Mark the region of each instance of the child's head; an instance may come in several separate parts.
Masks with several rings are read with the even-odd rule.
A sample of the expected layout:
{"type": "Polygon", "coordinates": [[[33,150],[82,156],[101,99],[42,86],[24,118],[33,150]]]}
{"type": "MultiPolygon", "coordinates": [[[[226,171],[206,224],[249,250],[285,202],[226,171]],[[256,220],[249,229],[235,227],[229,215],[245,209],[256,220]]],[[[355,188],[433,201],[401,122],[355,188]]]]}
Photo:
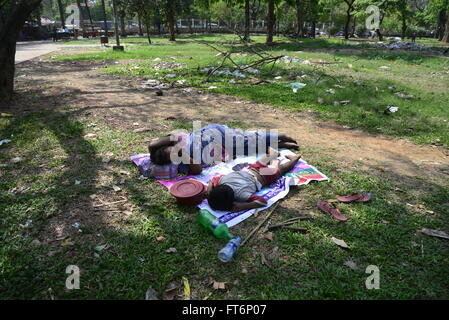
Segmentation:
{"type": "Polygon", "coordinates": [[[228,211],[232,209],[235,198],[234,197],[234,192],[230,186],[224,185],[220,185],[213,188],[209,193],[207,198],[209,204],[211,208],[215,210],[228,211]]]}
{"type": "Polygon", "coordinates": [[[171,151],[170,147],[164,146],[152,151],[150,154],[150,158],[152,162],[153,163],[157,165],[166,165],[171,163],[170,156],[170,151],[171,151]]]}

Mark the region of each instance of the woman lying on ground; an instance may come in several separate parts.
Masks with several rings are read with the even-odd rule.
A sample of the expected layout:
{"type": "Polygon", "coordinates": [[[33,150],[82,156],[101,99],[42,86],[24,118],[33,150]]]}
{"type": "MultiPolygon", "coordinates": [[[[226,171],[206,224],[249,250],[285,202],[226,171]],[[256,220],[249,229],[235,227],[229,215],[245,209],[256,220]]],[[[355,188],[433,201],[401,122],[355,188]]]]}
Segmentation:
{"type": "Polygon", "coordinates": [[[249,131],[231,128],[225,125],[211,124],[190,133],[181,133],[163,137],[152,140],[149,146],[150,157],[155,169],[153,175],[157,177],[158,173],[158,165],[162,171],[165,170],[167,165],[176,165],[179,173],[196,175],[201,173],[203,168],[212,165],[216,160],[223,161],[234,159],[239,156],[260,155],[267,154],[269,147],[278,148],[285,148],[299,150],[299,147],[294,139],[284,134],[268,133],[249,131]],[[174,163],[173,158],[182,159],[181,163],[174,163]]]}

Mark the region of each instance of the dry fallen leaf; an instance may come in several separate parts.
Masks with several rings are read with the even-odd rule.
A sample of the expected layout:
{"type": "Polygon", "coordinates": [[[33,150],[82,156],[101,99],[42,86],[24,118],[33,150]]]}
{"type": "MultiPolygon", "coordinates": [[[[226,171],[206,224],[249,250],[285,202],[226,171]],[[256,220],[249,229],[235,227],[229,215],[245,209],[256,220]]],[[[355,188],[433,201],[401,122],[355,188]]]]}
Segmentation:
{"type": "Polygon", "coordinates": [[[272,232],[268,232],[264,234],[263,237],[263,238],[267,239],[271,241],[273,240],[273,234],[272,232]]]}
{"type": "Polygon", "coordinates": [[[220,282],[214,281],[213,284],[213,288],[216,290],[220,289],[224,290],[225,288],[225,286],[226,282],[220,282]]]}
{"type": "Polygon", "coordinates": [[[177,290],[179,287],[178,283],[175,281],[173,281],[169,283],[166,290],[165,290],[163,299],[166,300],[173,300],[177,293],[177,290]]]}
{"type": "Polygon", "coordinates": [[[344,240],[338,239],[334,237],[332,237],[331,240],[336,244],[341,247],[346,249],[350,249],[348,245],[346,244],[344,240]]]}
{"type": "Polygon", "coordinates": [[[149,288],[148,289],[146,293],[145,300],[159,300],[157,296],[157,292],[152,288],[151,287],[149,288]]]}
{"type": "Polygon", "coordinates": [[[347,266],[353,270],[358,270],[358,266],[352,261],[348,261],[344,262],[344,265],[347,266]]]}
{"type": "Polygon", "coordinates": [[[162,242],[166,240],[166,238],[162,236],[160,236],[156,238],[157,241],[162,242]]]}
{"type": "Polygon", "coordinates": [[[446,233],[442,231],[432,229],[424,228],[418,231],[420,232],[427,235],[431,236],[436,237],[447,239],[449,239],[449,235],[446,233]]]}

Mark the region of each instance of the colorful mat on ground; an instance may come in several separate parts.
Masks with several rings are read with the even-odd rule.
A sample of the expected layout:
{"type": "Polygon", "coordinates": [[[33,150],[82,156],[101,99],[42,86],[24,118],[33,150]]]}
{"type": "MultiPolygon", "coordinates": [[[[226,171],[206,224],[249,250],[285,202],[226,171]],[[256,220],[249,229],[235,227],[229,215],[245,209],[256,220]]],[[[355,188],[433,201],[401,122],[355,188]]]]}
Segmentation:
{"type": "MultiPolygon", "coordinates": [[[[264,198],[269,202],[267,206],[259,209],[259,211],[267,209],[277,201],[285,197],[288,193],[291,186],[305,185],[312,181],[323,181],[329,178],[305,161],[301,159],[292,170],[284,175],[273,184],[256,193],[264,198]]],[[[197,180],[207,185],[214,176],[225,174],[235,171],[241,170],[246,164],[250,164],[257,161],[257,157],[251,156],[249,157],[239,158],[227,163],[221,163],[204,169],[200,175],[192,176],[181,176],[171,180],[157,180],[162,184],[168,188],[176,182],[180,180],[192,178],[197,180]]],[[[239,212],[232,212],[216,211],[210,208],[205,199],[198,207],[209,211],[217,217],[220,221],[225,223],[231,227],[243,221],[255,213],[256,209],[246,210],[239,212]]],[[[131,157],[131,159],[140,169],[141,163],[148,163],[149,154],[140,154],[131,157]]],[[[282,150],[279,159],[282,162],[288,161],[284,155],[293,154],[290,150],[282,150]]]]}

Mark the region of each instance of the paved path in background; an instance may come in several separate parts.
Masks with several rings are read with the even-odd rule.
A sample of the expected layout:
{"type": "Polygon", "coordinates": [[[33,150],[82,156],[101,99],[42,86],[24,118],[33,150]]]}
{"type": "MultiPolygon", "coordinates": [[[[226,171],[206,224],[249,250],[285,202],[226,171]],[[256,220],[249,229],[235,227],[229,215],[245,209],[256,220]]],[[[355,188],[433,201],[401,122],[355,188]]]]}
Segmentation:
{"type": "Polygon", "coordinates": [[[22,62],[26,61],[45,54],[58,50],[60,46],[52,41],[35,41],[31,42],[18,42],[16,46],[16,51],[15,62],[16,64],[22,62]]]}

